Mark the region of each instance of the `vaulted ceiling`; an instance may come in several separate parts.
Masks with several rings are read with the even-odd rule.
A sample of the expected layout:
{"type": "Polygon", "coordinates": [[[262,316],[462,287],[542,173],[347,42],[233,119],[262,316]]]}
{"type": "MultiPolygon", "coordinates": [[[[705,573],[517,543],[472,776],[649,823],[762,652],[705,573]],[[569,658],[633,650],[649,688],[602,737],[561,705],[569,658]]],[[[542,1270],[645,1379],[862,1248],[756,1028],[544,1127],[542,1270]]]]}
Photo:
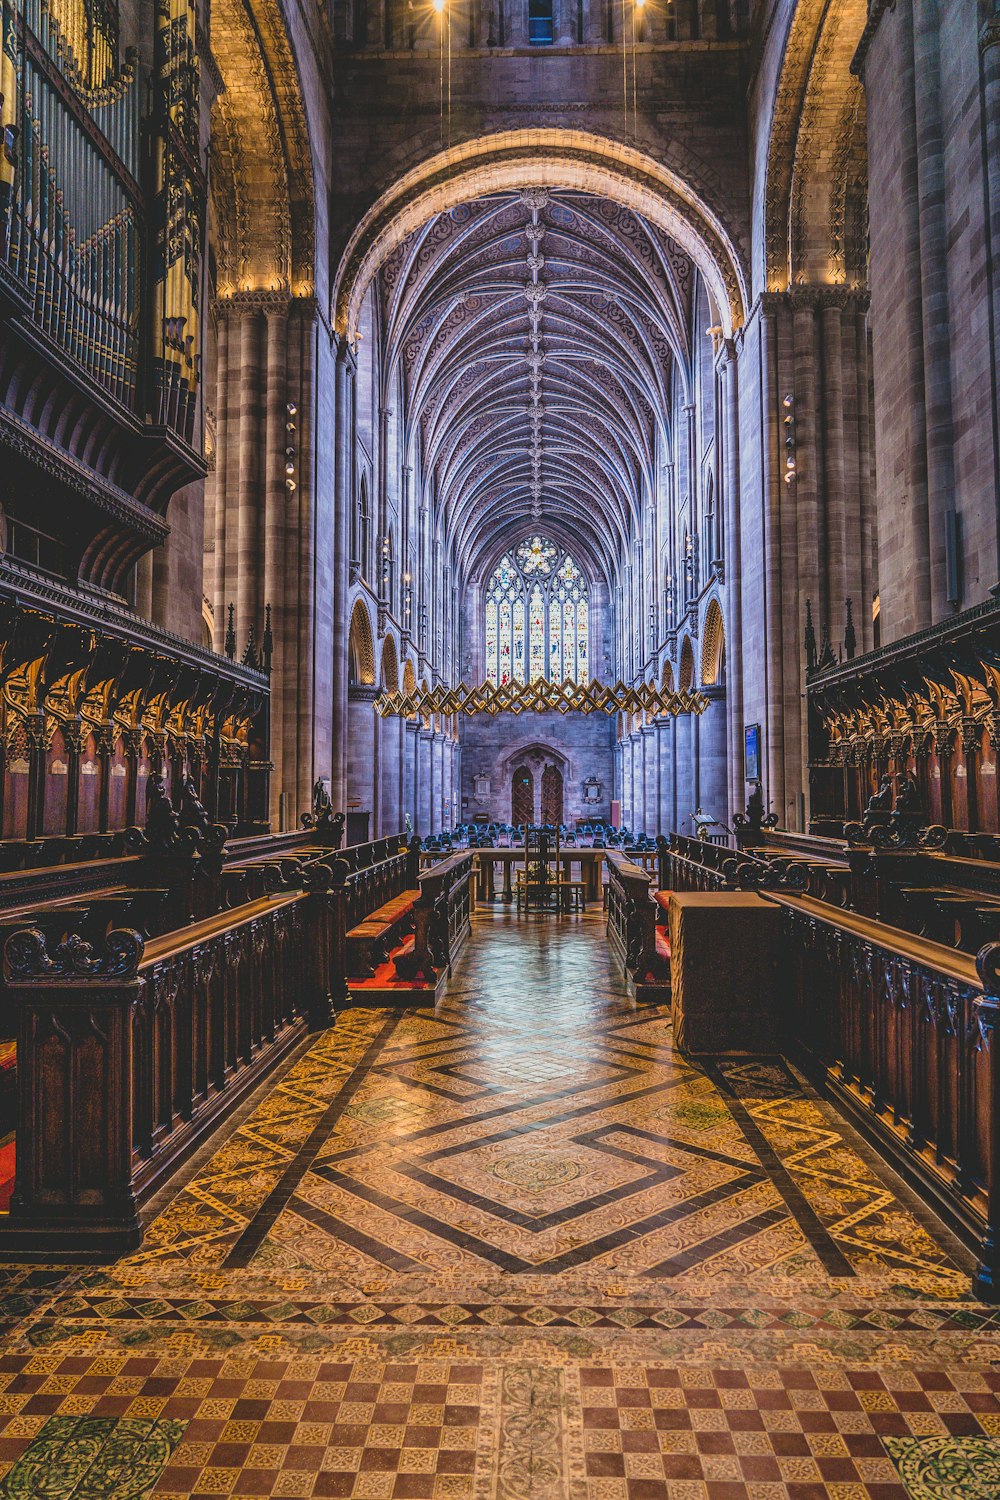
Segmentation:
{"type": "Polygon", "coordinates": [[[655,483],[655,463],[670,453],[670,384],[677,379],[687,391],[696,274],[688,256],[662,231],[616,203],[578,192],[530,189],[482,197],[432,219],[395,249],[378,272],[389,373],[402,373],[408,443],[418,444],[426,477],[432,476],[462,576],[485,576],[498,553],[537,526],[570,548],[595,577],[613,581],[623,546],[640,531],[642,508],[655,483]]]}

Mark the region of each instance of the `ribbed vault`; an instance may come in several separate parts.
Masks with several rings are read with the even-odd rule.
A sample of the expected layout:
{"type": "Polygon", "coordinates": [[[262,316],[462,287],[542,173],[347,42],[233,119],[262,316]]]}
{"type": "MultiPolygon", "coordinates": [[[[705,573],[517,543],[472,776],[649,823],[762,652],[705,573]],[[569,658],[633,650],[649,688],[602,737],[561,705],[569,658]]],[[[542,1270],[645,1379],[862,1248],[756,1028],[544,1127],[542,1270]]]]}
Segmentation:
{"type": "Polygon", "coordinates": [[[396,245],[377,273],[385,335],[387,389],[401,373],[408,449],[419,453],[462,579],[485,578],[500,552],[523,538],[529,527],[540,528],[571,550],[592,577],[613,583],[656,486],[656,465],[671,449],[668,419],[673,381],[687,401],[696,274],[690,257],[666,232],[619,203],[583,192],[532,188],[488,194],[437,215],[396,245]]]}

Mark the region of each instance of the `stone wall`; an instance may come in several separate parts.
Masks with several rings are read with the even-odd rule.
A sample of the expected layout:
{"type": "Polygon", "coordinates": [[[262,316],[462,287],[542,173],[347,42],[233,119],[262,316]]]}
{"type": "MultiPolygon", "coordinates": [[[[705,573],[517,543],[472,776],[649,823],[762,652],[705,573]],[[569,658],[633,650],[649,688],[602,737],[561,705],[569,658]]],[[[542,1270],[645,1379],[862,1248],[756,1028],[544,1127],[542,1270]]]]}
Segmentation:
{"type": "Polygon", "coordinates": [[[614,778],[614,721],[603,714],[560,713],[478,716],[464,721],[462,728],[462,764],[460,821],[481,820],[511,822],[511,777],[516,768],[525,763],[534,774],[535,818],[540,816],[541,775],[545,765],[554,765],[562,772],[564,784],[564,822],[571,826],[578,819],[609,818],[614,778]],[[601,787],[599,802],[584,801],[584,781],[595,776],[601,787]],[[489,779],[489,790],[476,791],[478,778],[489,779]]]}

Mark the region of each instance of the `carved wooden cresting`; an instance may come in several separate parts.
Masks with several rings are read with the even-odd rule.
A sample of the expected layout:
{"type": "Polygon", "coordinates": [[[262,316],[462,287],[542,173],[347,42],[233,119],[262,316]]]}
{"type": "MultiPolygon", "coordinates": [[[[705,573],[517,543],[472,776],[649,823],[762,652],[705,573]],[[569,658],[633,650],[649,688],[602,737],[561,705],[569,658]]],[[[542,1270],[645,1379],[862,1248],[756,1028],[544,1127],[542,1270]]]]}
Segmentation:
{"type": "Polygon", "coordinates": [[[811,813],[815,830],[841,832],[844,823],[861,822],[870,802],[889,788],[887,811],[899,810],[901,794],[911,799],[916,822],[983,836],[1000,833],[1000,806],[997,794],[997,757],[1000,746],[1000,609],[991,604],[974,608],[938,626],[843,664],[814,665],[808,679],[811,813]]]}
{"type": "Polygon", "coordinates": [[[53,585],[31,584],[0,563],[0,732],[2,748],[2,840],[11,841],[104,834],[146,822],[146,784],[154,771],[177,789],[186,775],[192,777],[210,819],[247,832],[267,825],[269,763],[267,737],[268,676],[261,665],[236,664],[147,626],[140,635],[126,611],[94,606],[53,585]]]}

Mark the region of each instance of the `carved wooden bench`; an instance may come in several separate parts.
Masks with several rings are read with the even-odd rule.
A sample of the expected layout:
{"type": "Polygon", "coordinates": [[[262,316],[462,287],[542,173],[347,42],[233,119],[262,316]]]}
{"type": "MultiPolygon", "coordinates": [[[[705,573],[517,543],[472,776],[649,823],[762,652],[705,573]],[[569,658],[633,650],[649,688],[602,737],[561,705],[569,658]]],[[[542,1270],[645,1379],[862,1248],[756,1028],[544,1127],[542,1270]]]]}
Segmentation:
{"type": "Polygon", "coordinates": [[[349,930],[346,939],[347,973],[350,978],[365,979],[374,977],[378,967],[388,961],[393,948],[400,946],[413,924],[413,912],[421,894],[420,889],[409,889],[386,902],[349,930]]]}

